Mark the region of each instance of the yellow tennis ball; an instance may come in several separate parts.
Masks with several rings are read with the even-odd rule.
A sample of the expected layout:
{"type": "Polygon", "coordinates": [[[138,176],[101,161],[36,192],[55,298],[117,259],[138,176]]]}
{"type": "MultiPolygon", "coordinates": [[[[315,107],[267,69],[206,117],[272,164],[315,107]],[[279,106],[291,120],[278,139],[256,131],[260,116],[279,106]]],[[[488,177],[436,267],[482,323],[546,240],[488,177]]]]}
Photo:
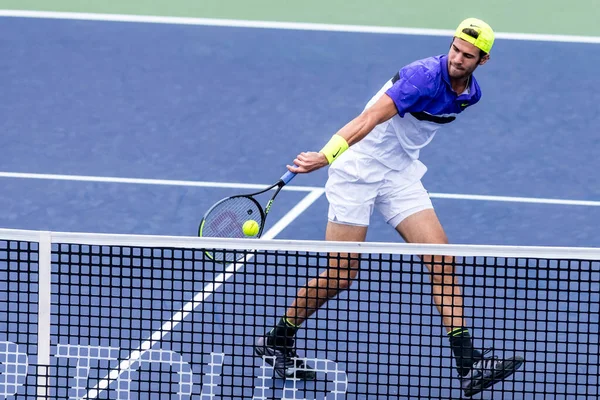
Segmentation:
{"type": "Polygon", "coordinates": [[[242,230],[245,236],[256,236],[259,232],[259,228],[260,230],[258,223],[254,220],[248,220],[246,221],[245,221],[242,227],[242,230]]]}

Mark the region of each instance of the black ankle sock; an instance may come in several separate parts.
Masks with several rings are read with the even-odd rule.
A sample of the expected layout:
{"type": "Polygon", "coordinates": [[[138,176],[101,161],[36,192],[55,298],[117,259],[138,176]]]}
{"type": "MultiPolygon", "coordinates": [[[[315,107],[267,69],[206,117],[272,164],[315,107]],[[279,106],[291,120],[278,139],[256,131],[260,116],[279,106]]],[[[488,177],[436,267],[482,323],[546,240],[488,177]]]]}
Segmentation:
{"type": "Polygon", "coordinates": [[[268,344],[272,345],[292,347],[294,344],[294,337],[299,327],[292,324],[288,321],[286,317],[282,317],[279,321],[275,327],[267,334],[268,339],[267,340],[268,344]]]}
{"type": "Polygon", "coordinates": [[[459,375],[464,376],[468,374],[473,364],[477,361],[482,358],[482,354],[478,351],[474,349],[470,335],[467,328],[457,328],[448,333],[448,334],[452,350],[454,355],[457,368],[459,375]]]}

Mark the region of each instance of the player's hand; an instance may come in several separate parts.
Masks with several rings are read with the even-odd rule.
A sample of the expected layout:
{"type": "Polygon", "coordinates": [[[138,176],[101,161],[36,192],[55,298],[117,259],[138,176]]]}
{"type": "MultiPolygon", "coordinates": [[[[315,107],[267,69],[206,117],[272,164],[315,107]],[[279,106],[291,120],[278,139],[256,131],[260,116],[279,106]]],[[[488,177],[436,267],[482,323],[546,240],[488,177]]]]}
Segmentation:
{"type": "Polygon", "coordinates": [[[328,161],[324,154],[317,152],[302,152],[293,161],[294,165],[287,165],[287,169],[291,172],[296,173],[308,173],[321,168],[328,165],[328,161]]]}

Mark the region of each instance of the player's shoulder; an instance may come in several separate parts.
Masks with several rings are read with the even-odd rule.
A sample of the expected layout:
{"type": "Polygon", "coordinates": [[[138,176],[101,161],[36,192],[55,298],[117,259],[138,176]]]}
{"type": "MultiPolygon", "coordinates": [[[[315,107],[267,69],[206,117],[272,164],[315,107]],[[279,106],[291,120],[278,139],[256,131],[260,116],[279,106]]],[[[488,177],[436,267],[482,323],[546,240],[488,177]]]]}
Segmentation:
{"type": "Polygon", "coordinates": [[[443,55],[439,55],[416,60],[408,64],[401,69],[407,71],[412,71],[426,73],[435,76],[441,76],[442,66],[445,64],[444,61],[446,57],[443,55]]]}
{"type": "Polygon", "coordinates": [[[406,65],[399,71],[399,77],[408,80],[422,88],[426,88],[432,91],[436,91],[442,83],[443,78],[442,74],[443,56],[435,56],[417,60],[406,65]]]}

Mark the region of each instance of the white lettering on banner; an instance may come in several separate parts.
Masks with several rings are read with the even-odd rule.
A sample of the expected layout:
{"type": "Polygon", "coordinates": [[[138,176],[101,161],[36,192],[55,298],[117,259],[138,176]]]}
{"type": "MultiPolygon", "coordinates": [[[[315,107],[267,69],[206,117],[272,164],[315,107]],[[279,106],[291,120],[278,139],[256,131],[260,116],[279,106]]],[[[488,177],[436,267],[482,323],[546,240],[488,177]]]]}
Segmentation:
{"type": "Polygon", "coordinates": [[[208,365],[208,370],[205,374],[202,384],[202,389],[200,397],[200,400],[211,400],[214,398],[216,390],[218,386],[218,381],[220,377],[221,373],[219,371],[223,364],[224,363],[225,355],[224,353],[210,353],[210,361],[208,365]]]}
{"type": "Polygon", "coordinates": [[[263,362],[260,369],[261,373],[258,377],[259,383],[255,387],[254,396],[253,394],[252,400],[267,400],[267,391],[271,388],[267,385],[267,381],[272,379],[274,371],[275,356],[263,356],[263,362]],[[265,361],[269,358],[269,362],[265,361]]]}
{"type": "MultiPolygon", "coordinates": [[[[338,396],[342,396],[347,392],[348,381],[346,372],[338,369],[337,363],[327,359],[321,359],[301,358],[306,363],[310,363],[314,364],[314,369],[316,373],[326,373],[330,382],[333,382],[334,389],[323,398],[323,400],[330,400],[332,399],[337,400],[338,396]],[[329,395],[333,395],[330,399],[329,395]]],[[[290,379],[292,382],[292,387],[290,388],[286,386],[284,389],[282,400],[307,400],[305,399],[298,399],[297,394],[298,390],[297,385],[298,379],[290,379]]]]}
{"type": "MultiPolygon", "coordinates": [[[[181,354],[173,351],[160,349],[149,349],[124,372],[115,377],[113,385],[117,400],[129,400],[133,373],[144,364],[160,363],[169,365],[172,372],[178,374],[178,400],[191,399],[194,385],[191,365],[183,359],[181,354]]],[[[71,359],[75,362],[74,376],[70,376],[69,400],[85,400],[90,372],[99,361],[118,361],[121,349],[117,347],[61,344],[56,346],[55,358],[71,359]]],[[[19,387],[25,384],[28,368],[28,355],[20,351],[18,344],[8,341],[0,341],[0,400],[8,399],[17,394],[19,387]]],[[[346,372],[338,369],[338,365],[329,359],[302,358],[304,362],[315,366],[315,371],[326,375],[333,388],[322,400],[336,400],[346,393],[348,384],[346,372]]],[[[218,396],[222,370],[226,355],[222,353],[211,353],[202,379],[200,400],[212,400],[218,396]]],[[[256,383],[252,400],[266,400],[274,397],[269,393],[272,388],[269,384],[273,378],[274,368],[274,357],[264,356],[259,375],[255,379],[256,383]],[[270,363],[265,360],[271,357],[270,363]]],[[[281,400],[305,400],[298,397],[297,379],[287,378],[289,384],[284,387],[281,400]]]]}
{"type": "MultiPolygon", "coordinates": [[[[177,373],[179,377],[179,388],[178,392],[179,398],[187,398],[191,396],[193,383],[192,380],[193,376],[191,367],[187,362],[183,361],[180,354],[172,351],[159,349],[155,350],[152,349],[147,351],[126,370],[115,379],[116,387],[117,400],[130,400],[131,374],[144,363],[165,363],[171,366],[173,372],[177,373]]],[[[121,349],[112,347],[69,345],[58,345],[56,357],[73,358],[77,360],[75,383],[71,388],[74,392],[74,396],[70,396],[68,400],[79,400],[85,398],[87,392],[86,388],[91,366],[91,360],[117,360],[121,349]]]]}
{"type": "Polygon", "coordinates": [[[20,351],[18,345],[15,343],[7,341],[0,341],[0,399],[4,399],[16,394],[20,386],[25,385],[28,366],[28,358],[27,354],[20,351]]]}
{"type": "Polygon", "coordinates": [[[142,363],[165,363],[171,366],[172,370],[177,373],[179,378],[178,399],[188,398],[192,395],[193,375],[190,364],[184,361],[179,353],[167,350],[156,349],[156,350],[151,349],[144,352],[137,361],[133,363],[131,367],[120,377],[121,381],[125,380],[125,384],[118,400],[129,400],[130,396],[129,389],[131,385],[131,373],[141,366],[142,363]]]}
{"type": "MultiPolygon", "coordinates": [[[[334,389],[322,399],[325,400],[337,400],[338,396],[342,396],[346,394],[348,383],[347,375],[345,371],[338,369],[338,364],[328,359],[308,358],[298,358],[305,363],[314,365],[314,369],[316,373],[326,373],[329,381],[333,383],[334,389]],[[332,395],[331,399],[328,395],[332,395]]],[[[261,367],[262,374],[257,377],[260,383],[255,386],[255,393],[252,400],[267,400],[267,391],[271,388],[265,383],[273,377],[274,368],[272,365],[275,361],[275,356],[263,356],[263,363],[261,367]]],[[[281,400],[306,400],[297,397],[298,390],[297,386],[298,378],[288,378],[287,381],[292,381],[292,387],[285,386],[281,400]]]]}
{"type": "MultiPolygon", "coordinates": [[[[92,360],[117,360],[119,355],[120,349],[115,347],[92,346],[70,345],[62,345],[58,344],[55,357],[73,359],[76,361],[76,366],[74,380],[74,384],[70,389],[71,394],[68,400],[76,400],[85,395],[88,377],[90,372],[92,360]]],[[[121,385],[119,380],[117,380],[117,394],[121,388],[121,385]]],[[[119,400],[122,397],[118,396],[119,400]]]]}

